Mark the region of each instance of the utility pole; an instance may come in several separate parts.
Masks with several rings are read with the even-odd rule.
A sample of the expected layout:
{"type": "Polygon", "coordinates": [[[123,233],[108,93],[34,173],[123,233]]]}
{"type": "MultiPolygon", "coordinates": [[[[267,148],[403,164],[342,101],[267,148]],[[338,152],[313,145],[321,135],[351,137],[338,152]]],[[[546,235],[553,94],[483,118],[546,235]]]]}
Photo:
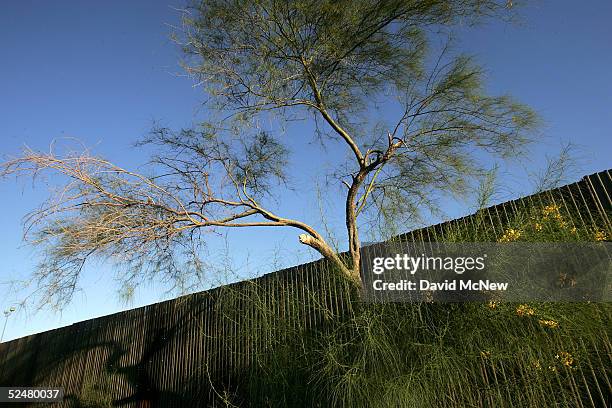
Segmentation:
{"type": "Polygon", "coordinates": [[[5,331],[9,316],[12,313],[16,310],[15,307],[10,307],[10,308],[4,311],[5,320],[3,328],[2,333],[0,336],[0,341],[1,343],[5,332],[5,331]]]}

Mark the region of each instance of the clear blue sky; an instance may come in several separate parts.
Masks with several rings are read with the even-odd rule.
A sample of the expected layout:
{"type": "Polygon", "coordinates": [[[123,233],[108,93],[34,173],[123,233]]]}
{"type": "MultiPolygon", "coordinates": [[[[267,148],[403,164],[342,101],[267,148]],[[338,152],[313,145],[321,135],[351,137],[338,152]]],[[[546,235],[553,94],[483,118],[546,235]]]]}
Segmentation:
{"type": "MultiPolygon", "coordinates": [[[[45,150],[54,138],[75,137],[105,157],[124,166],[137,167],[147,158],[142,152],[131,147],[131,143],[146,133],[154,120],[173,127],[188,126],[201,118],[203,94],[180,72],[178,48],[168,39],[170,25],[178,23],[180,2],[164,1],[3,1],[0,12],[0,153],[3,159],[16,153],[24,144],[45,150]]],[[[509,167],[502,178],[508,195],[529,192],[523,168],[536,172],[542,166],[544,153],[558,149],[562,141],[571,141],[582,146],[579,176],[612,167],[612,24],[612,1],[602,0],[581,3],[549,0],[536,2],[524,10],[521,25],[494,24],[459,32],[459,48],[477,56],[488,72],[488,87],[495,93],[508,92],[537,110],[543,118],[545,139],[535,146],[528,162],[509,167]]],[[[92,265],[84,271],[83,291],[63,313],[42,312],[38,314],[16,313],[9,319],[5,339],[10,339],[160,300],[169,296],[156,286],[143,288],[129,305],[119,301],[110,265],[92,265]]],[[[212,256],[220,260],[227,255],[238,274],[249,275],[266,272],[313,258],[312,254],[298,247],[295,230],[258,230],[229,235],[227,253],[224,240],[216,240],[211,247],[212,256]]],[[[22,241],[21,217],[43,199],[45,190],[9,180],[0,182],[2,233],[0,237],[0,282],[26,276],[36,266],[37,256],[22,241]]],[[[280,206],[292,215],[318,224],[319,212],[309,197],[309,179],[298,179],[297,186],[305,191],[284,196],[280,206]]],[[[294,167],[318,165],[315,146],[303,146],[294,167]]],[[[448,201],[444,206],[448,217],[464,214],[470,209],[467,203],[448,201]]],[[[341,225],[342,214],[334,207],[327,209],[332,227],[341,225]]],[[[0,285],[0,309],[11,306],[12,298],[0,285]]],[[[310,127],[297,128],[307,138],[310,127]]]]}

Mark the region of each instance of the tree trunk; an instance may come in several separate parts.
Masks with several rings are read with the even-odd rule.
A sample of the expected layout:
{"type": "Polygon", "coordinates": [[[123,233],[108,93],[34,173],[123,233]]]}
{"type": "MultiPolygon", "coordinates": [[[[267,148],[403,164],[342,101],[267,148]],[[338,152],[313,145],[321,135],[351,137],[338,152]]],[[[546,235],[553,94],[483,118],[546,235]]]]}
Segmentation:
{"type": "Polygon", "coordinates": [[[347,266],[338,255],[327,243],[308,234],[301,234],[299,237],[300,242],[311,247],[319,252],[325,258],[332,262],[333,265],[339,268],[342,273],[352,282],[362,289],[362,283],[359,266],[359,257],[357,257],[357,262],[355,262],[354,257],[350,266],[347,266]]]}

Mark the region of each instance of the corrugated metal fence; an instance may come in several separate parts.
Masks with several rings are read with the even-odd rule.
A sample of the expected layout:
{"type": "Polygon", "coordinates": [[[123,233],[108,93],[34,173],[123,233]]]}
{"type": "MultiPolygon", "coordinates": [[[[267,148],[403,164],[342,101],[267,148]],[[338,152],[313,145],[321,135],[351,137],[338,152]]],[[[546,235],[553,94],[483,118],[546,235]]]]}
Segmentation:
{"type": "MultiPolygon", "coordinates": [[[[326,267],[325,261],[317,261],[272,273],[252,281],[242,282],[79,323],[0,344],[0,386],[64,386],[66,398],[60,406],[79,406],[89,393],[105,395],[116,406],[146,407],[151,406],[223,406],[224,397],[238,390],[240,375],[254,356],[262,355],[273,341],[280,341],[269,334],[283,324],[298,326],[305,330],[324,327],[329,321],[328,314],[344,314],[351,306],[345,284],[322,272],[326,267]]],[[[413,241],[439,241],[452,231],[485,221],[495,235],[499,236],[514,213],[524,208],[553,203],[565,210],[575,224],[605,231],[609,238],[612,234],[612,177],[609,171],[603,171],[564,187],[486,208],[473,215],[403,234],[399,239],[413,241]]],[[[611,390],[608,375],[596,375],[593,370],[593,378],[585,381],[592,406],[603,406],[611,390]]],[[[600,351],[603,365],[610,364],[610,349],[600,351]]],[[[473,406],[488,406],[481,401],[473,406]]]]}

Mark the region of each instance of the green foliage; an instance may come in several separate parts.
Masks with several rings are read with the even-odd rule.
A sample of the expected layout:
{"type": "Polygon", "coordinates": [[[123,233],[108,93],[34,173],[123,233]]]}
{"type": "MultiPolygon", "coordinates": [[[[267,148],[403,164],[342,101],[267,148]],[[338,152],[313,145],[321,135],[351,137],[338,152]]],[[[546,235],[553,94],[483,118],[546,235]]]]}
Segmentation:
{"type": "MultiPolygon", "coordinates": [[[[452,37],[453,27],[510,15],[506,0],[354,0],[350,1],[312,0],[208,0],[192,2],[184,11],[183,29],[177,37],[185,53],[185,69],[207,93],[207,119],[193,128],[176,130],[157,127],[141,143],[155,148],[145,174],[139,174],[84,152],[42,153],[25,148],[23,155],[0,166],[0,175],[25,174],[34,178],[46,170],[62,176],[60,188],[52,189],[49,198],[25,219],[27,238],[42,251],[42,261],[30,281],[41,306],[63,307],[74,297],[84,265],[91,259],[112,262],[120,271],[117,277],[126,295],[143,282],[160,281],[183,293],[204,283],[206,234],[218,232],[219,228],[290,227],[300,231],[298,239],[358,281],[360,230],[389,230],[388,226],[413,224],[423,210],[435,211],[441,195],[464,195],[475,182],[484,177],[492,161],[518,156],[532,138],[538,122],[535,112],[506,95],[489,95],[484,85],[482,70],[473,59],[452,50],[451,44],[436,46],[441,37],[452,37]],[[299,180],[318,176],[330,181],[330,200],[343,202],[349,254],[343,260],[311,222],[276,212],[283,197],[304,184],[289,181],[285,170],[292,159],[290,153],[303,153],[306,140],[293,135],[289,120],[312,118],[313,137],[334,155],[330,166],[316,166],[314,161],[301,161],[299,180]],[[338,141],[349,154],[336,154],[338,141]]],[[[304,202],[313,190],[306,185],[304,202]]]]}
{"type": "MultiPolygon", "coordinates": [[[[518,407],[553,406],[570,407],[603,402],[607,396],[603,391],[611,373],[605,362],[610,343],[607,329],[612,322],[611,304],[569,303],[538,303],[522,304],[498,302],[447,304],[425,303],[399,303],[371,304],[360,302],[355,293],[350,294],[340,275],[326,268],[330,287],[345,288],[334,296],[344,305],[343,312],[333,314],[330,299],[318,291],[309,293],[307,288],[297,285],[282,293],[271,281],[259,285],[251,281],[249,290],[227,290],[220,304],[221,313],[236,323],[236,339],[251,341],[254,347],[239,390],[232,394],[232,403],[238,406],[373,407],[475,406],[518,407]],[[309,316],[311,326],[305,325],[304,316],[309,316]]],[[[591,227],[574,228],[571,217],[553,204],[545,204],[521,211],[510,217],[505,228],[495,235],[482,215],[481,222],[447,231],[444,238],[449,241],[518,240],[541,242],[592,241],[601,238],[591,227]],[[509,230],[522,231],[517,237],[509,230]]]]}
{"type": "Polygon", "coordinates": [[[113,401],[108,374],[103,374],[102,377],[95,380],[88,381],[83,385],[81,393],[78,397],[77,402],[77,406],[80,408],[109,408],[113,406],[113,401]]]}
{"type": "Polygon", "coordinates": [[[460,20],[464,23],[473,23],[485,15],[499,15],[502,8],[499,1],[443,1],[435,0],[415,1],[395,0],[382,2],[367,0],[341,2],[304,0],[294,1],[259,0],[255,1],[234,0],[194,2],[185,17],[185,30],[182,37],[189,71],[198,76],[219,105],[225,107],[257,108],[272,107],[314,99],[304,64],[320,84],[319,92],[326,97],[326,106],[333,111],[355,110],[364,105],[368,98],[389,87],[405,88],[409,81],[423,75],[424,69],[422,63],[426,46],[425,29],[432,26],[451,25],[460,20]]]}
{"type": "MultiPolygon", "coordinates": [[[[484,168],[477,151],[496,157],[517,157],[539,122],[533,111],[507,95],[493,96],[485,92],[482,69],[470,57],[452,52],[449,44],[438,49],[431,45],[441,32],[451,31],[455,24],[474,24],[491,17],[502,18],[511,14],[504,2],[484,0],[456,1],[420,0],[369,1],[319,1],[233,0],[195,2],[185,15],[183,29],[178,38],[186,55],[185,66],[210,96],[210,106],[220,110],[226,118],[213,126],[220,133],[227,129],[240,133],[248,133],[271,115],[278,124],[288,118],[312,116],[317,123],[321,120],[330,128],[316,126],[319,136],[344,139],[357,155],[366,156],[361,164],[338,156],[330,175],[350,184],[350,175],[355,176],[360,165],[377,162],[364,172],[361,216],[376,228],[413,221],[423,209],[436,210],[436,193],[463,195],[475,180],[483,177],[484,168]],[[386,113],[372,120],[373,111],[384,102],[386,113]]],[[[282,140],[290,150],[299,149],[299,141],[284,134],[282,140]]]]}
{"type": "Polygon", "coordinates": [[[581,217],[588,216],[569,212],[565,207],[552,201],[551,203],[542,203],[541,205],[525,207],[516,213],[511,214],[509,219],[501,225],[494,220],[488,213],[488,209],[479,210],[470,220],[471,224],[468,228],[457,223],[449,226],[445,232],[444,240],[450,242],[580,242],[603,241],[609,239],[607,233],[597,225],[604,225],[601,214],[589,214],[593,221],[587,225],[581,217]]]}

